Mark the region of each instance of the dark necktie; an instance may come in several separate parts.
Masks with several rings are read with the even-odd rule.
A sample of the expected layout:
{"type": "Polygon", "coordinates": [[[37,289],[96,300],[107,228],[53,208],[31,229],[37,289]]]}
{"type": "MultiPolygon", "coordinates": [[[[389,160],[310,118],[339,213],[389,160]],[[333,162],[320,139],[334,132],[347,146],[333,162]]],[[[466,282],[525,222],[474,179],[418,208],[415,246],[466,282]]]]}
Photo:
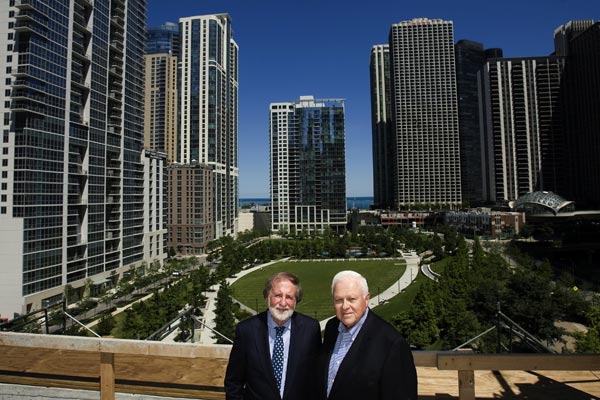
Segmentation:
{"type": "Polygon", "coordinates": [[[276,333],[274,344],[272,359],[273,370],[274,372],[278,388],[281,389],[281,384],[283,368],[284,352],[284,347],[283,340],[282,336],[285,329],[284,325],[283,326],[275,327],[276,333]]]}

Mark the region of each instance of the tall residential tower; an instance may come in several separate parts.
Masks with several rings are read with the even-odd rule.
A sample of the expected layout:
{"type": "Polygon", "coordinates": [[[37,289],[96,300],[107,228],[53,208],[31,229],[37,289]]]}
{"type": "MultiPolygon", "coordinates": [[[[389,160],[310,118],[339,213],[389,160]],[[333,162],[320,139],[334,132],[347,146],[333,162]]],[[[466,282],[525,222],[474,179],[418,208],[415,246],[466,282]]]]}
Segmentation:
{"type": "Polygon", "coordinates": [[[376,45],[371,49],[370,70],[371,104],[372,133],[374,200],[374,207],[384,209],[393,207],[393,193],[392,174],[394,170],[394,162],[393,151],[395,144],[394,130],[392,118],[391,101],[390,61],[388,45],[376,45]]]}
{"type": "Polygon", "coordinates": [[[346,224],[345,147],[344,114],[344,101],[338,99],[324,100],[316,100],[311,96],[301,96],[298,101],[287,103],[271,103],[270,108],[270,180],[272,223],[272,230],[286,232],[322,232],[326,229],[337,231],[344,231],[346,224]]]}
{"type": "Polygon", "coordinates": [[[237,234],[238,187],[238,47],[233,37],[230,15],[225,14],[181,18],[179,22],[180,37],[179,122],[179,163],[184,164],[200,163],[210,167],[213,172],[213,216],[215,221],[214,232],[216,238],[237,234]]]}
{"type": "Polygon", "coordinates": [[[564,57],[549,56],[545,57],[511,58],[488,59],[481,74],[484,93],[482,103],[486,116],[484,140],[488,157],[484,170],[486,194],[488,200],[499,203],[506,203],[532,191],[545,190],[561,193],[565,192],[565,169],[563,127],[560,99],[561,78],[564,67],[564,57]]]}
{"type": "Polygon", "coordinates": [[[160,219],[151,221],[145,209],[145,165],[154,172],[154,193],[162,194],[160,158],[146,159],[143,155],[144,54],[146,10],[146,0],[116,0],[96,2],[85,0],[12,0],[0,2],[0,14],[5,22],[0,26],[0,68],[5,74],[0,84],[0,106],[2,115],[0,229],[0,313],[4,316],[30,311],[61,300],[65,285],[82,286],[90,279],[93,285],[100,284],[113,274],[153,260],[144,256],[144,237],[157,241],[151,255],[163,250],[163,238],[145,231],[162,227],[160,219]]]}
{"type": "Polygon", "coordinates": [[[393,203],[396,208],[401,208],[417,204],[433,204],[455,206],[461,205],[461,188],[458,119],[453,26],[452,21],[434,20],[421,18],[394,24],[391,28],[389,37],[393,119],[395,137],[393,181],[393,203]]]}
{"type": "Polygon", "coordinates": [[[177,110],[178,92],[177,88],[178,80],[177,68],[178,42],[179,34],[177,25],[173,23],[166,23],[160,26],[148,29],[145,60],[145,109],[144,132],[144,144],[146,148],[150,148],[166,154],[169,162],[177,161],[178,140],[177,135],[177,110]]]}

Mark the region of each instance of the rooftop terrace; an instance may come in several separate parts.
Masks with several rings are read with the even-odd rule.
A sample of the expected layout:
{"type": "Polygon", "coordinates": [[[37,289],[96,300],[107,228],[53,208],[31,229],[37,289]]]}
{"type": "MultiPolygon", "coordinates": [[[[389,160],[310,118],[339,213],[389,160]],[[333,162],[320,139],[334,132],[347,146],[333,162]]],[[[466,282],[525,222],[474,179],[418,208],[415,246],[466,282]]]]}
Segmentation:
{"type": "MultiPolygon", "coordinates": [[[[231,345],[205,345],[153,342],[146,341],[62,336],[0,332],[0,384],[0,394],[18,387],[20,393],[39,387],[35,393],[30,392],[30,398],[43,398],[46,390],[49,398],[54,387],[99,392],[101,400],[110,400],[121,397],[115,393],[128,393],[176,398],[224,399],[223,378],[231,345]]],[[[417,366],[420,399],[490,399],[501,398],[534,400],[541,399],[561,399],[578,400],[600,398],[600,355],[508,354],[475,354],[468,352],[430,352],[414,351],[413,355],[417,366]]]]}

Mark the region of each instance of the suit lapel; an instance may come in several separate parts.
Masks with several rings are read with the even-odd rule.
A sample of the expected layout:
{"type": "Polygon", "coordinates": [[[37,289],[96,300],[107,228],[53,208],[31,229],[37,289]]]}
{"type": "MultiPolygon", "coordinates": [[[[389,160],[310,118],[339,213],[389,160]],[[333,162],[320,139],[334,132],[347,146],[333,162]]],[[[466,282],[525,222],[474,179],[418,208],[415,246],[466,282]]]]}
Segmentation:
{"type": "Polygon", "coordinates": [[[289,343],[286,377],[286,384],[284,388],[284,397],[285,397],[296,373],[298,362],[297,362],[299,355],[302,350],[301,341],[303,337],[303,330],[302,322],[296,317],[297,313],[294,313],[291,318],[290,345],[289,343]]]}
{"type": "Polygon", "coordinates": [[[262,363],[262,368],[269,378],[272,387],[275,393],[279,396],[279,394],[272,366],[269,342],[269,336],[267,319],[268,315],[266,311],[259,315],[260,323],[258,329],[260,330],[259,334],[255,335],[256,340],[255,341],[256,350],[262,363]]]}
{"type": "MultiPolygon", "coordinates": [[[[330,398],[334,393],[339,383],[337,382],[344,382],[352,378],[351,374],[361,353],[361,347],[371,339],[371,330],[372,312],[370,309],[363,325],[357,335],[345,357],[340,365],[330,393],[330,398]]],[[[332,347],[328,360],[330,360],[333,349],[332,347]]],[[[335,339],[337,341],[337,334],[335,339]]],[[[334,345],[335,347],[335,340],[334,345]]]]}

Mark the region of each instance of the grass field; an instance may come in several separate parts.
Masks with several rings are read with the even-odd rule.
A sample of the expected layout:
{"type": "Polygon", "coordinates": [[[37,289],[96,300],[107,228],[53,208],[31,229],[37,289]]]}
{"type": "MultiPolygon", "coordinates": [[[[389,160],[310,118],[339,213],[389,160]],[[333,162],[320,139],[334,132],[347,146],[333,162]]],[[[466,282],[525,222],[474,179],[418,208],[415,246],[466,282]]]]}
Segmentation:
{"type": "Polygon", "coordinates": [[[429,279],[421,273],[419,273],[414,281],[404,290],[400,294],[395,296],[387,303],[376,307],[374,310],[379,316],[389,321],[396,315],[402,311],[408,311],[422,283],[429,279]]]}
{"type": "Polygon", "coordinates": [[[262,296],[262,290],[264,283],[272,274],[282,271],[292,272],[299,276],[304,293],[304,299],[297,307],[298,311],[321,320],[334,315],[331,297],[331,280],[337,272],[348,269],[356,271],[363,275],[368,280],[371,297],[375,297],[379,292],[386,289],[399,279],[406,267],[405,260],[360,260],[289,262],[281,262],[260,269],[241,278],[232,285],[232,292],[234,298],[252,309],[265,310],[266,306],[262,296]]]}

